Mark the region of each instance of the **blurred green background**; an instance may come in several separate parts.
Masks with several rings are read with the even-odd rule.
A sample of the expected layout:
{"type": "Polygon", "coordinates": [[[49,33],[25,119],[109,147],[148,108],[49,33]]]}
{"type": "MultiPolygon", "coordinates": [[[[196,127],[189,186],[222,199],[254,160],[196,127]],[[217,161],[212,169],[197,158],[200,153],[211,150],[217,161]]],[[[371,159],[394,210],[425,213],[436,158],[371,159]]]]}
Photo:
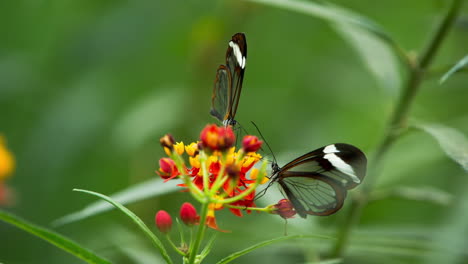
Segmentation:
{"type": "MultiPolygon", "coordinates": [[[[157,140],[168,131],[184,142],[194,142],[205,125],[216,121],[209,114],[212,87],[217,67],[223,63],[227,43],[235,32],[245,32],[248,43],[248,57],[243,89],[236,119],[251,133],[255,131],[249,123],[255,121],[275,152],[281,166],[298,155],[330,143],[345,142],[358,146],[371,156],[381,137],[402,83],[406,76],[401,67],[376,53],[372,60],[381,67],[397,66],[397,73],[384,83],[370,71],[354,48],[326,22],[313,17],[264,5],[241,1],[107,1],[0,1],[0,129],[17,161],[16,171],[7,184],[16,191],[17,203],[8,210],[40,225],[49,226],[54,219],[78,210],[96,199],[70,190],[80,188],[111,194],[137,183],[154,178],[158,159],[164,155],[157,140]]],[[[422,132],[415,131],[403,137],[388,154],[375,193],[401,186],[437,188],[437,195],[450,198],[447,203],[387,198],[370,203],[352,240],[347,263],[426,263],[440,259],[452,263],[467,263],[468,211],[468,178],[462,168],[446,156],[433,138],[422,132]],[[378,241],[386,239],[404,249],[398,250],[378,241]]],[[[333,2],[368,17],[381,25],[406,51],[420,52],[447,7],[446,1],[404,1],[338,0],[333,2]]],[[[109,212],[85,220],[54,229],[117,263],[158,263],[158,254],[126,217],[117,212],[109,212]]],[[[458,73],[442,85],[437,84],[442,71],[436,71],[432,78],[425,81],[410,114],[415,120],[445,124],[468,135],[468,75],[458,73]]],[[[206,263],[212,263],[230,253],[266,239],[283,235],[283,221],[272,215],[253,214],[238,218],[225,211],[218,213],[218,225],[233,232],[219,235],[216,246],[206,263]]],[[[43,241],[4,223],[0,223],[0,263],[83,263],[43,241]]],[[[300,240],[267,247],[240,258],[236,263],[303,263],[314,260],[313,253],[329,244],[320,241],[300,240]]],[[[468,13],[466,7],[437,57],[434,69],[445,69],[468,53],[468,13]]],[[[184,201],[193,201],[187,193],[172,193],[129,205],[131,209],[151,227],[156,210],[164,209],[175,215],[184,201]]],[[[289,233],[330,234],[344,222],[346,207],[334,216],[290,220],[289,233]]],[[[277,202],[269,199],[264,204],[277,202]]]]}

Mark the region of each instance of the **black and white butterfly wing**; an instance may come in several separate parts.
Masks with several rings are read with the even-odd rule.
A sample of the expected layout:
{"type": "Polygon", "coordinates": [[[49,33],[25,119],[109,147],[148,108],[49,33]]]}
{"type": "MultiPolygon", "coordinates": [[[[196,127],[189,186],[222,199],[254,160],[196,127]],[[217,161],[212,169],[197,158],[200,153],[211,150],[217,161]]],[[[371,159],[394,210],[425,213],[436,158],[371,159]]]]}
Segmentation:
{"type": "Polygon", "coordinates": [[[348,190],[353,188],[361,183],[366,174],[367,160],[363,152],[355,146],[343,143],[335,143],[310,152],[292,161],[284,166],[281,170],[288,171],[314,172],[328,177],[338,182],[348,190]]]}
{"type": "Polygon", "coordinates": [[[305,174],[290,172],[283,172],[282,177],[278,182],[282,188],[286,196],[293,205],[296,211],[302,218],[306,218],[307,215],[319,215],[324,216],[333,214],[342,207],[347,193],[345,188],[333,180],[319,174],[313,174],[309,173],[305,174]]]}
{"type": "Polygon", "coordinates": [[[247,45],[245,35],[242,33],[237,33],[232,38],[228,45],[226,53],[226,65],[222,65],[218,68],[213,91],[212,98],[212,107],[210,113],[225,125],[233,125],[237,122],[234,119],[237,109],[241,92],[246,62],[247,50],[247,45]]]}
{"type": "Polygon", "coordinates": [[[348,144],[339,143],[329,145],[310,152],[295,159],[287,164],[282,168],[277,168],[273,176],[273,181],[278,181],[287,196],[300,216],[305,218],[307,214],[316,215],[329,215],[334,213],[339,210],[342,206],[348,190],[353,188],[361,183],[366,173],[367,159],[360,149],[348,144]]]}

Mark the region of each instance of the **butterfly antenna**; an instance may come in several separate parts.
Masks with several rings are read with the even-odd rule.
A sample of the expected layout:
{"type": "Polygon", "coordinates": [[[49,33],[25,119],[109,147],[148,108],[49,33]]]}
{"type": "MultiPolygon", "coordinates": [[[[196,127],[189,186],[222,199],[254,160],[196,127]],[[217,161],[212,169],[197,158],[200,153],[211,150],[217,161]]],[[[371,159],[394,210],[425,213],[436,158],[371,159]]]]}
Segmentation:
{"type": "Polygon", "coordinates": [[[251,122],[255,127],[261,137],[266,144],[274,160],[275,165],[277,162],[276,158],[270,146],[261,132],[256,124],[252,121],[251,122]]]}

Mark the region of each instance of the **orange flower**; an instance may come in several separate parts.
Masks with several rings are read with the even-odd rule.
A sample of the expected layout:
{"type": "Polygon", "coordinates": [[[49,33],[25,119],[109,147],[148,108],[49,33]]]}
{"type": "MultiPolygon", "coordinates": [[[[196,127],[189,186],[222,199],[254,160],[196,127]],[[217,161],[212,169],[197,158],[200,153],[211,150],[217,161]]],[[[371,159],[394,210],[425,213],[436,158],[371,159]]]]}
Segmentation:
{"type": "Polygon", "coordinates": [[[213,151],[219,150],[220,151],[224,151],[230,148],[234,145],[235,141],[235,136],[233,131],[231,127],[219,127],[213,124],[211,125],[207,125],[202,131],[200,137],[203,148],[207,148],[213,151]]]}
{"type": "MultiPolygon", "coordinates": [[[[159,160],[160,168],[158,174],[167,181],[178,176],[183,176],[184,183],[179,186],[188,188],[197,200],[210,202],[206,224],[209,227],[219,230],[215,218],[215,211],[228,206],[232,213],[240,217],[245,207],[254,207],[255,188],[266,180],[266,163],[262,168],[261,174],[254,166],[262,157],[254,152],[249,152],[247,156],[245,150],[236,151],[234,145],[235,137],[231,127],[219,127],[215,125],[207,125],[200,134],[201,142],[188,144],[184,146],[182,142],[173,145],[173,151],[167,154],[172,158],[163,158],[159,160]],[[189,166],[180,163],[184,163],[183,153],[186,153],[189,166]],[[240,210],[229,206],[242,207],[240,210]],[[178,161],[178,168],[174,160],[178,161]],[[186,151],[177,151],[178,148],[186,151]]],[[[181,218],[186,218],[189,223],[193,224],[197,212],[185,205],[181,209],[181,218]]],[[[249,140],[249,150],[253,150],[261,145],[261,141],[252,136],[249,140]]]]}

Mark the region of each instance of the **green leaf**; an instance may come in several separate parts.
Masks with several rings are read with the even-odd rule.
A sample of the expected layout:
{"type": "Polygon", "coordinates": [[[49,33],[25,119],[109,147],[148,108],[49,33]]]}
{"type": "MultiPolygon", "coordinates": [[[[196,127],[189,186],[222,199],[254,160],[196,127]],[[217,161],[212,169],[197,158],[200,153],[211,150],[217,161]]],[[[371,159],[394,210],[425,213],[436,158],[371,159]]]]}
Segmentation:
{"type": "Polygon", "coordinates": [[[377,190],[372,192],[370,196],[370,200],[373,201],[391,198],[400,198],[410,200],[430,202],[437,204],[446,206],[451,204],[453,200],[453,195],[444,191],[440,189],[429,186],[421,186],[417,187],[405,186],[398,186],[392,189],[384,190],[377,190]]]}
{"type": "Polygon", "coordinates": [[[392,94],[396,94],[401,83],[401,76],[399,70],[398,62],[395,57],[391,49],[380,39],[362,28],[344,23],[335,23],[334,27],[337,32],[353,47],[360,57],[367,69],[375,76],[377,81],[387,90],[392,94]]]}
{"type": "Polygon", "coordinates": [[[140,229],[152,242],[155,247],[159,250],[162,256],[166,261],[168,263],[172,263],[172,261],[167,253],[167,252],[161,242],[154,234],[144,223],[141,219],[128,209],[119,203],[113,200],[109,197],[102,194],[86,190],[78,189],[74,189],[74,191],[81,192],[93,195],[98,197],[108,202],[118,209],[123,213],[129,217],[140,229]]]}
{"type": "Polygon", "coordinates": [[[448,213],[443,222],[438,228],[439,232],[434,234],[430,240],[432,250],[425,255],[425,258],[422,263],[434,264],[439,263],[466,263],[468,249],[467,246],[468,218],[468,189],[467,181],[466,181],[459,185],[462,186],[461,193],[458,197],[457,201],[448,213]]]}
{"type": "Polygon", "coordinates": [[[462,168],[468,171],[468,141],[466,137],[460,132],[453,128],[438,124],[419,124],[415,126],[435,138],[438,142],[442,149],[449,157],[462,166],[462,168]]]}
{"type": "Polygon", "coordinates": [[[324,260],[312,262],[307,262],[307,264],[336,264],[343,263],[343,260],[341,259],[326,259],[328,260],[324,260]]]}
{"type": "Polygon", "coordinates": [[[52,244],[59,248],[64,250],[81,259],[89,263],[94,263],[98,264],[107,263],[111,263],[104,259],[99,257],[87,249],[86,249],[69,239],[52,231],[42,227],[40,227],[25,220],[4,211],[0,209],[0,220],[15,226],[52,244]]]}
{"type": "Polygon", "coordinates": [[[216,263],[219,264],[223,264],[228,263],[237,258],[249,253],[254,250],[268,245],[286,240],[301,238],[305,238],[326,239],[335,239],[333,238],[328,236],[316,235],[295,235],[291,236],[285,236],[264,241],[259,243],[240,251],[231,254],[216,263]]]}
{"type": "Polygon", "coordinates": [[[378,81],[382,83],[384,87],[390,89],[391,91],[396,90],[400,83],[401,79],[398,69],[398,64],[395,55],[398,55],[404,62],[408,64],[408,59],[405,53],[397,43],[392,39],[390,35],[386,32],[376,23],[365,17],[344,8],[328,3],[307,2],[296,0],[247,0],[253,2],[281,8],[313,16],[327,21],[332,23],[334,29],[341,35],[355,48],[367,67],[376,77],[378,81]]]}
{"type": "MultiPolygon", "coordinates": [[[[127,204],[162,195],[178,190],[181,188],[175,185],[179,182],[176,181],[164,183],[163,179],[155,178],[129,187],[121,191],[110,196],[112,199],[121,204],[127,204]]],[[[54,221],[51,225],[58,226],[63,225],[78,221],[113,209],[115,207],[104,201],[98,201],[91,204],[76,212],[64,216],[54,221]]]]}
{"type": "Polygon", "coordinates": [[[440,78],[439,83],[440,84],[441,84],[447,80],[452,75],[457,72],[464,68],[464,67],[468,65],[468,55],[467,55],[463,58],[448,71],[440,78]]]}

